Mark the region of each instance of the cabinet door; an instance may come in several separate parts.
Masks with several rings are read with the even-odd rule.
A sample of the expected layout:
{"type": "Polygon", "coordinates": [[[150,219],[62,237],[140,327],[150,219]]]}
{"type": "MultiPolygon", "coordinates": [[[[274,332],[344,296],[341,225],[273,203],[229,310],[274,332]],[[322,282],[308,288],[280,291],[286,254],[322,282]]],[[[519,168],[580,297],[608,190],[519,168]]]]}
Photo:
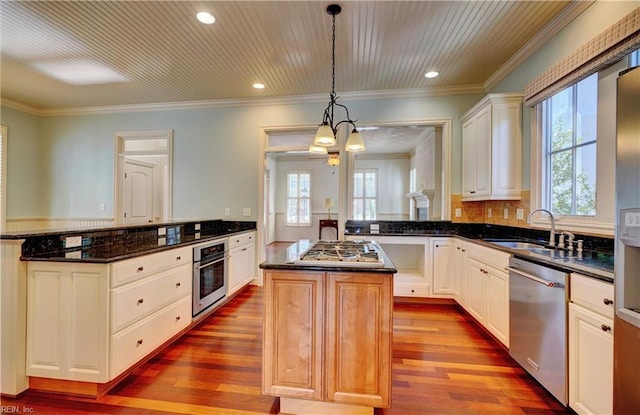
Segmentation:
{"type": "Polygon", "coordinates": [[[328,275],[327,300],[327,352],[326,356],[327,380],[327,400],[339,403],[378,407],[389,407],[391,395],[391,352],[393,299],[391,275],[337,273],[328,275]]]}
{"type": "Polygon", "coordinates": [[[574,303],[569,303],[569,406],[579,414],[613,414],[613,324],[612,320],[591,311],[574,303]]]}
{"type": "Polygon", "coordinates": [[[487,304],[486,325],[490,332],[507,347],[509,346],[509,297],[508,274],[491,267],[486,267],[487,273],[487,304]]]}
{"type": "Polygon", "coordinates": [[[65,263],[32,262],[28,263],[27,334],[27,375],[57,379],[103,383],[109,380],[107,364],[108,360],[108,293],[107,270],[105,265],[65,263]]]}
{"type": "Polygon", "coordinates": [[[484,264],[478,261],[473,258],[469,258],[467,263],[468,265],[467,273],[468,281],[468,294],[467,311],[479,322],[484,325],[486,313],[485,309],[486,305],[486,286],[487,272],[484,264]]]}
{"type": "Polygon", "coordinates": [[[487,106],[478,113],[475,118],[476,128],[476,151],[475,156],[477,157],[476,166],[476,183],[475,196],[487,196],[491,194],[492,148],[492,138],[491,134],[492,116],[491,106],[487,106]]]}
{"type": "Polygon", "coordinates": [[[324,295],[324,272],[302,272],[266,271],[265,275],[264,290],[264,319],[263,390],[263,394],[294,398],[322,400],[324,391],[323,386],[324,373],[322,366],[324,331],[323,327],[324,295]]]}
{"type": "Polygon", "coordinates": [[[475,196],[476,190],[477,162],[477,125],[472,118],[464,123],[462,127],[462,197],[471,197],[475,196]]]}
{"type": "Polygon", "coordinates": [[[501,197],[510,197],[521,198],[521,185],[522,123],[521,125],[522,114],[520,101],[494,104],[492,110],[492,161],[491,184],[491,195],[501,197]]]}
{"type": "Polygon", "coordinates": [[[430,242],[432,266],[433,290],[433,295],[441,295],[452,296],[455,294],[454,283],[454,255],[455,247],[452,239],[448,238],[433,238],[430,242]]]}

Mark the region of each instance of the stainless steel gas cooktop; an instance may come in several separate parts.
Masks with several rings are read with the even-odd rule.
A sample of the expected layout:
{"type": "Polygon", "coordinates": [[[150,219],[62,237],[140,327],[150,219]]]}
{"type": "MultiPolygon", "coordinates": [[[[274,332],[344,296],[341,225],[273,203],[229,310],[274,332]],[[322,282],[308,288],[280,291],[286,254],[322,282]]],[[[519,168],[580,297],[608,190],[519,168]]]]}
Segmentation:
{"type": "Polygon", "coordinates": [[[333,266],[366,267],[380,267],[384,266],[384,262],[375,244],[369,241],[319,241],[310,248],[301,254],[299,259],[293,263],[304,265],[333,266]]]}

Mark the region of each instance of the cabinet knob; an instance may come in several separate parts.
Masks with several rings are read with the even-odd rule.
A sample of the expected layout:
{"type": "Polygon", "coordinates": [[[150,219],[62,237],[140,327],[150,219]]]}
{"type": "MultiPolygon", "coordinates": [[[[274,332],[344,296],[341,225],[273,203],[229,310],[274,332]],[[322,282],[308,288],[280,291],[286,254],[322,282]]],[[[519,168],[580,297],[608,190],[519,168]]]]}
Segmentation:
{"type": "Polygon", "coordinates": [[[469,192],[471,193],[469,194],[474,194],[477,192],[474,190],[469,192]]]}
{"type": "Polygon", "coordinates": [[[413,289],[411,289],[411,292],[413,293],[416,291],[413,289]]]}
{"type": "Polygon", "coordinates": [[[144,269],[144,267],[143,266],[139,266],[137,269],[138,272],[142,272],[144,269]]]}
{"type": "Polygon", "coordinates": [[[605,299],[604,297],[603,302],[605,305],[609,305],[613,304],[613,300],[606,298],[605,299]]]}
{"type": "Polygon", "coordinates": [[[464,249],[462,249],[462,252],[466,252],[466,250],[464,249]]]}
{"type": "Polygon", "coordinates": [[[611,331],[611,327],[605,324],[602,324],[601,327],[602,330],[606,332],[607,331],[611,331]]]}
{"type": "Polygon", "coordinates": [[[138,299],[137,304],[139,305],[144,303],[144,299],[143,298],[139,298],[141,299],[138,299]]]}
{"type": "Polygon", "coordinates": [[[177,284],[176,282],[176,287],[180,287],[181,285],[181,284],[179,281],[177,284]]]}
{"type": "Polygon", "coordinates": [[[143,343],[143,339],[139,339],[137,342],[137,345],[142,345],[143,343]]]}
{"type": "Polygon", "coordinates": [[[461,250],[461,248],[460,247],[456,247],[457,250],[461,250]]]}
{"type": "Polygon", "coordinates": [[[176,261],[180,261],[181,260],[181,256],[177,256],[176,259],[176,261]]]}
{"type": "Polygon", "coordinates": [[[179,321],[181,318],[181,316],[176,316],[176,321],[179,321]]]}

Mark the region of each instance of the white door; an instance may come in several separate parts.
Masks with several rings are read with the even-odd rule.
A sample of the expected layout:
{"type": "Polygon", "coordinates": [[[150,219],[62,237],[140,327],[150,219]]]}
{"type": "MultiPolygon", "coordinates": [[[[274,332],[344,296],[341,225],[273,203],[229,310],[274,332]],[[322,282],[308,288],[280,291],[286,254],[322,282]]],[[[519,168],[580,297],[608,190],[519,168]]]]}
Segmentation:
{"type": "Polygon", "coordinates": [[[122,218],[124,224],[140,224],[153,222],[153,201],[154,165],[151,164],[124,158],[123,197],[123,214],[122,218]]]}

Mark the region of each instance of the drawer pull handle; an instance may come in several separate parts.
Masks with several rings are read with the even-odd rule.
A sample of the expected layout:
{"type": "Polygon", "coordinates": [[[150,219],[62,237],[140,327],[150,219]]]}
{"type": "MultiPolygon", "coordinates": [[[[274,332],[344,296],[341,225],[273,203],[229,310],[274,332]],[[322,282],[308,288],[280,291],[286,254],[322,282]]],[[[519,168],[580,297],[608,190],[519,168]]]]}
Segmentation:
{"type": "Polygon", "coordinates": [[[613,304],[613,300],[606,298],[605,299],[604,297],[603,302],[605,305],[609,305],[613,304]]]}
{"type": "Polygon", "coordinates": [[[181,318],[181,316],[176,316],[176,321],[179,321],[181,318]]]}
{"type": "Polygon", "coordinates": [[[181,284],[179,281],[177,284],[176,282],[176,287],[180,287],[181,285],[181,284]]]}
{"type": "Polygon", "coordinates": [[[144,269],[144,267],[143,266],[139,266],[137,269],[138,272],[142,272],[144,269]]]}
{"type": "Polygon", "coordinates": [[[139,305],[144,303],[144,299],[143,298],[139,298],[141,299],[138,299],[137,304],[139,305]]]}
{"type": "Polygon", "coordinates": [[[466,250],[464,249],[462,249],[462,252],[466,252],[466,250]]]}
{"type": "Polygon", "coordinates": [[[477,192],[474,190],[469,192],[471,193],[469,194],[474,194],[477,192]]]}
{"type": "Polygon", "coordinates": [[[143,339],[139,339],[137,342],[137,345],[142,345],[143,343],[143,339]]]}
{"type": "Polygon", "coordinates": [[[180,261],[181,260],[181,256],[177,256],[176,259],[176,261],[180,261]]]}
{"type": "Polygon", "coordinates": [[[607,325],[603,324],[602,323],[601,328],[602,330],[606,332],[607,331],[611,331],[611,327],[607,325]]]}

